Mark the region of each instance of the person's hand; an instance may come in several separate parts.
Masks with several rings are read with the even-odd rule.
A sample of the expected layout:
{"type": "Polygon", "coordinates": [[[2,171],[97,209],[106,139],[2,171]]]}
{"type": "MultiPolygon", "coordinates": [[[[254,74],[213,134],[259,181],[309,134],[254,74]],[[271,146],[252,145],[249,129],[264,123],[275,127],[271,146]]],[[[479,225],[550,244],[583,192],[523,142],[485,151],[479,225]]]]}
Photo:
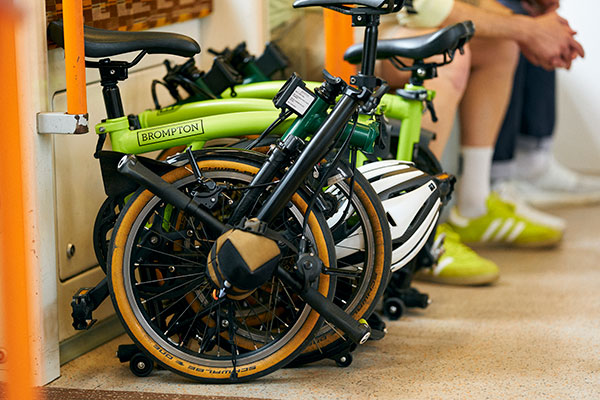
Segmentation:
{"type": "Polygon", "coordinates": [[[580,43],[575,40],[573,36],[577,33],[571,29],[567,21],[554,12],[551,12],[534,18],[526,17],[527,25],[524,34],[518,42],[522,52],[533,64],[538,65],[548,70],[559,68],[570,68],[572,61],[579,56],[584,58],[584,50],[580,43]]]}

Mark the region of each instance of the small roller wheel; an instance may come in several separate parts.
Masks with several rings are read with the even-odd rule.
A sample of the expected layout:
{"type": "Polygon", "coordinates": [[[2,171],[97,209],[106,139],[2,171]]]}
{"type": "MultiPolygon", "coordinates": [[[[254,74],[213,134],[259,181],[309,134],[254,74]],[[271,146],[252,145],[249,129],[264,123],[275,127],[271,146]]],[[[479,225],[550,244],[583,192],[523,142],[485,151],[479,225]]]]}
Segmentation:
{"type": "Polygon", "coordinates": [[[423,308],[423,309],[427,308],[431,301],[428,294],[422,293],[418,291],[418,290],[414,288],[410,288],[402,295],[402,300],[407,307],[414,307],[423,308]]]}
{"type": "Polygon", "coordinates": [[[139,377],[146,377],[150,375],[154,368],[154,364],[152,360],[145,355],[141,353],[137,353],[131,358],[129,366],[133,374],[139,377]]]}
{"type": "Polygon", "coordinates": [[[387,299],[384,303],[384,315],[391,320],[397,320],[406,312],[406,307],[404,303],[401,299],[394,297],[387,299]]]}
{"type": "Polygon", "coordinates": [[[350,366],[352,364],[353,358],[351,354],[344,354],[335,359],[336,365],[341,368],[346,368],[350,366]]]}

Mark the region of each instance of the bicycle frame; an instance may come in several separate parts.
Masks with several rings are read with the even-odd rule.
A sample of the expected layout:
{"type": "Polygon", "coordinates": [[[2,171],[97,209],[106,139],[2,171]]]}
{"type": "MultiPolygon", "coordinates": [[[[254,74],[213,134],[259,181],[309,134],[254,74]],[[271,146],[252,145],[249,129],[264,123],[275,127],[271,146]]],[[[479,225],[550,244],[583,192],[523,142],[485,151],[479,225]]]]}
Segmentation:
{"type": "MultiPolygon", "coordinates": [[[[280,114],[273,106],[272,102],[264,100],[246,99],[251,101],[238,101],[230,103],[218,100],[191,103],[171,107],[167,110],[147,111],[139,115],[140,129],[131,129],[128,117],[121,117],[108,120],[97,125],[95,130],[99,134],[109,134],[114,151],[129,154],[140,154],[182,145],[191,146],[193,150],[201,150],[207,141],[217,139],[261,134],[280,114]],[[198,119],[197,115],[208,115],[198,119]],[[245,112],[238,111],[245,108],[245,112]]],[[[368,122],[363,118],[364,123],[358,123],[352,134],[351,144],[369,153],[373,151],[373,147],[379,132],[379,123],[375,121],[368,122]]],[[[326,118],[326,114],[322,112],[302,123],[302,130],[296,129],[294,135],[304,139],[312,135],[326,118]]],[[[283,135],[296,121],[296,117],[291,117],[274,129],[275,134],[283,135]]],[[[352,130],[351,125],[344,128],[344,135],[350,134],[352,130]]]]}
{"type": "MultiPolygon", "coordinates": [[[[125,64],[105,59],[102,63],[90,64],[100,68],[104,96],[108,119],[96,126],[96,133],[103,135],[109,134],[114,151],[130,154],[120,159],[117,170],[166,202],[193,215],[208,228],[209,237],[218,238],[228,227],[201,206],[195,196],[191,197],[168,183],[132,155],[187,144],[193,149],[201,149],[208,140],[236,136],[260,133],[273,121],[295,107],[286,102],[279,104],[281,114],[257,99],[234,99],[184,104],[157,111],[148,111],[137,116],[125,116],[117,83],[127,77],[126,70],[144,56],[142,52],[133,63],[125,64]]],[[[375,99],[379,101],[383,93],[374,89],[382,83],[373,74],[379,15],[377,9],[374,13],[364,12],[359,20],[365,22],[365,48],[370,56],[364,58],[362,72],[352,79],[360,89],[348,86],[341,79],[328,76],[317,94],[303,93],[311,99],[305,111],[297,113],[302,117],[291,118],[279,126],[279,132],[284,134],[250,184],[256,187],[271,183],[279,173],[279,181],[254,215],[260,224],[268,225],[287,205],[291,197],[332,149],[343,142],[367,152],[372,151],[380,128],[378,120],[349,124],[350,119],[363,104],[372,110],[375,99]]],[[[296,288],[302,297],[327,320],[331,321],[356,342],[362,343],[369,337],[369,328],[354,319],[311,288],[287,276],[287,271],[280,266],[276,273],[292,287],[296,288]]],[[[242,196],[228,222],[235,226],[246,223],[240,217],[248,217],[250,208],[254,206],[262,191],[252,190],[242,196]]],[[[195,166],[194,153],[188,152],[189,162],[195,166]]],[[[193,170],[197,180],[202,181],[201,172],[193,170]]],[[[299,78],[292,89],[298,89],[303,83],[299,78]]],[[[300,254],[306,250],[302,244],[300,254]]]]}
{"type": "MultiPolygon", "coordinates": [[[[108,133],[111,137],[111,142],[115,151],[131,154],[140,154],[182,145],[191,145],[194,150],[201,149],[208,140],[260,134],[277,118],[278,112],[271,101],[283,85],[284,81],[270,81],[245,85],[236,86],[237,97],[193,102],[143,112],[137,115],[141,129],[131,130],[128,118],[124,117],[109,119],[95,126],[98,134],[108,133]],[[217,116],[228,113],[226,120],[217,116]]],[[[402,121],[396,159],[412,161],[414,145],[419,141],[423,105],[421,101],[404,99],[400,96],[387,94],[382,97],[377,113],[402,121]]],[[[372,152],[374,142],[377,136],[378,127],[367,123],[369,116],[361,116],[361,123],[357,126],[352,139],[352,144],[367,152],[372,152]]],[[[282,135],[296,117],[293,116],[274,130],[274,134],[282,135]]],[[[404,90],[413,91],[426,90],[421,86],[407,85],[404,90]]],[[[306,82],[308,88],[315,89],[321,84],[315,82],[306,82]]],[[[311,125],[313,131],[325,117],[322,116],[311,125]]],[[[429,100],[434,98],[435,92],[427,90],[429,100]]]]}
{"type": "MultiPolygon", "coordinates": [[[[178,105],[190,104],[194,106],[179,111],[173,114],[173,118],[163,118],[163,113],[179,105],[173,106],[154,111],[146,111],[139,116],[143,127],[161,125],[178,120],[196,118],[203,116],[248,111],[264,111],[275,110],[270,103],[247,102],[243,100],[256,99],[272,99],[286,81],[268,81],[262,78],[259,82],[237,85],[231,90],[227,90],[220,95],[223,100],[206,100],[184,101],[178,105]]],[[[396,151],[396,160],[413,161],[414,147],[420,138],[421,118],[424,108],[421,100],[403,98],[397,95],[385,94],[382,99],[377,111],[389,118],[402,121],[398,144],[396,151]]],[[[404,86],[404,92],[414,92],[427,91],[427,101],[432,101],[435,96],[435,91],[426,89],[422,86],[410,84],[404,86]]],[[[321,83],[306,81],[306,86],[313,91],[321,83]]]]}
{"type": "MultiPolygon", "coordinates": [[[[424,108],[423,101],[417,100],[405,99],[397,95],[387,94],[382,97],[378,111],[389,118],[401,121],[401,126],[397,151],[396,160],[413,161],[414,145],[419,141],[421,126],[421,121],[424,108]]],[[[232,98],[232,93],[235,93],[235,98],[239,98],[272,99],[281,87],[284,81],[268,81],[235,86],[234,91],[227,91],[220,95],[225,99],[232,98]]],[[[405,85],[404,90],[411,92],[427,90],[427,100],[432,101],[435,97],[435,91],[426,89],[422,86],[409,84],[405,85]]],[[[314,89],[319,86],[319,82],[306,82],[308,88],[314,89]]]]}

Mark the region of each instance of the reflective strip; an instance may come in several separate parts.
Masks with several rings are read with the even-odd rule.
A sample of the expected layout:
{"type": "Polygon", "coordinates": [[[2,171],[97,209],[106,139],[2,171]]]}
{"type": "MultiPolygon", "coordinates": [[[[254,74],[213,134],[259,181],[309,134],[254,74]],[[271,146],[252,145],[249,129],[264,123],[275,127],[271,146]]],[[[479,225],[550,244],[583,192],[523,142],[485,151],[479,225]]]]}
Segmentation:
{"type": "Polygon", "coordinates": [[[434,267],[433,271],[433,275],[436,276],[440,274],[445,268],[453,262],[454,262],[454,258],[450,256],[445,256],[447,257],[442,257],[442,258],[438,264],[434,267]]]}
{"type": "Polygon", "coordinates": [[[452,223],[453,224],[463,228],[469,225],[470,220],[466,218],[461,216],[456,209],[457,208],[452,208],[451,211],[450,216],[449,218],[452,223]]]}
{"type": "Polygon", "coordinates": [[[511,242],[512,242],[522,233],[526,226],[526,224],[522,221],[520,221],[515,227],[508,237],[507,237],[506,241],[511,242]]]}
{"type": "Polygon", "coordinates": [[[510,228],[514,225],[515,221],[513,218],[508,218],[504,223],[500,230],[498,231],[493,240],[495,242],[502,240],[505,235],[509,232],[510,228]]]}
{"type": "Polygon", "coordinates": [[[482,242],[486,242],[489,241],[493,234],[498,228],[502,223],[502,219],[498,218],[494,220],[493,220],[486,230],[481,239],[482,242]]]}

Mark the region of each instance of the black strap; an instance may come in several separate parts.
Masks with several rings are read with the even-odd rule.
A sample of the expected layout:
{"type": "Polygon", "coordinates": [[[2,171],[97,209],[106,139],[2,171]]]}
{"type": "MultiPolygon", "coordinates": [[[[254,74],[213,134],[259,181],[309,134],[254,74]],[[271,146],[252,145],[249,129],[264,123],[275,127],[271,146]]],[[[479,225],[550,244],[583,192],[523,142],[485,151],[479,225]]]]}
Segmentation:
{"type": "Polygon", "coordinates": [[[266,223],[256,220],[252,220],[244,219],[241,224],[243,230],[264,236],[275,241],[281,242],[297,254],[298,251],[297,247],[293,244],[281,234],[278,232],[269,228],[266,223]]]}
{"type": "Polygon", "coordinates": [[[94,158],[99,159],[100,152],[101,152],[106,139],[106,134],[99,134],[98,136],[98,140],[96,145],[96,149],[94,154],[94,158]]]}

